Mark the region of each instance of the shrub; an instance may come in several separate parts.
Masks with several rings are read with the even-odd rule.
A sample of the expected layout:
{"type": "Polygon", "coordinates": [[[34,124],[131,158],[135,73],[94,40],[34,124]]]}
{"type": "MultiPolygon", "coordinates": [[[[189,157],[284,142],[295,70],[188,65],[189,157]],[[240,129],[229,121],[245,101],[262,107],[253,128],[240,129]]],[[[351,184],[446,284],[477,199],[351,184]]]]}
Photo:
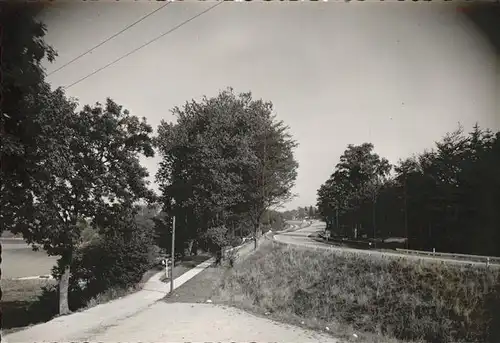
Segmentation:
{"type": "MultiPolygon", "coordinates": [[[[69,301],[72,311],[86,306],[87,302],[101,294],[113,289],[128,289],[137,285],[146,271],[153,267],[156,261],[157,248],[154,243],[153,229],[136,226],[134,230],[126,231],[109,231],[100,235],[98,239],[94,239],[88,244],[77,251],[73,257],[71,266],[70,289],[69,301]]],[[[60,275],[60,268],[56,267],[53,273],[56,278],[60,275]]]]}

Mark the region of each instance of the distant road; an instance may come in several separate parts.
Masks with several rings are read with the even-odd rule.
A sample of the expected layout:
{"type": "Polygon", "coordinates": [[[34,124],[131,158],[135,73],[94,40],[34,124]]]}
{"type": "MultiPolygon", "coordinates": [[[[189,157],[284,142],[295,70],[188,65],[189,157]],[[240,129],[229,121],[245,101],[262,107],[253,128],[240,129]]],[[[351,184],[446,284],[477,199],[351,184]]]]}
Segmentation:
{"type": "Polygon", "coordinates": [[[33,276],[42,275],[50,275],[52,267],[56,265],[57,261],[57,257],[48,256],[44,250],[35,251],[21,239],[11,238],[1,238],[0,242],[2,245],[2,279],[8,279],[33,276]]]}
{"type": "MultiPolygon", "coordinates": [[[[390,257],[411,259],[418,260],[427,260],[431,262],[442,262],[466,265],[486,266],[484,262],[478,262],[437,257],[403,254],[395,252],[389,252],[373,250],[367,250],[336,246],[316,241],[310,238],[309,236],[324,231],[327,223],[316,221],[311,226],[291,232],[280,233],[275,235],[274,239],[279,242],[314,249],[334,250],[339,251],[370,255],[374,258],[390,257]]],[[[500,267],[498,264],[491,264],[490,267],[500,267]]]]}

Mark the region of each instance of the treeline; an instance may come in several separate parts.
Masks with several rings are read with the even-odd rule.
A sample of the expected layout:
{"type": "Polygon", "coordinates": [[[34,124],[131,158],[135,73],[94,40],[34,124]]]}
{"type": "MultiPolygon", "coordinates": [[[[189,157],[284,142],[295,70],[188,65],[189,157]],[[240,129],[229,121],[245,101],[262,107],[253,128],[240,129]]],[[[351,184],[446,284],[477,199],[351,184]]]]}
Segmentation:
{"type": "Polygon", "coordinates": [[[46,58],[52,62],[57,54],[44,40],[46,27],[34,18],[44,8],[39,4],[3,4],[1,12],[3,39],[2,71],[3,81],[1,124],[1,190],[0,229],[22,235],[33,247],[41,246],[50,255],[60,257],[52,274],[58,279],[59,313],[64,314],[82,305],[82,301],[114,287],[129,287],[139,282],[145,271],[153,266],[157,246],[170,249],[172,218],[176,218],[176,241],[179,251],[202,249],[214,252],[244,236],[258,236],[262,228],[282,225],[281,217],[270,209],[289,199],[296,176],[297,164],[292,153],[296,145],[289,133],[287,126],[272,115],[272,103],[252,99],[250,93],[235,95],[231,89],[222,92],[214,98],[188,102],[183,108],[173,108],[177,123],[162,122],[155,138],[151,126],[109,98],[103,104],[85,105],[80,111],[78,102],[68,97],[62,89],[53,90],[46,81],[42,61],[46,58]],[[161,157],[157,179],[161,195],[157,195],[148,188],[148,172],[139,162],[140,156],[153,157],[156,148],[161,157]]]}
{"type": "Polygon", "coordinates": [[[305,206],[303,207],[298,207],[297,209],[285,211],[283,213],[283,217],[287,220],[302,220],[306,218],[312,219],[317,217],[319,213],[318,212],[317,208],[313,206],[305,206]]]}
{"type": "Polygon", "coordinates": [[[500,133],[482,129],[477,125],[466,135],[461,127],[438,142],[434,149],[400,161],[392,167],[387,160],[373,152],[373,144],[367,143],[358,146],[350,145],[345,151],[331,176],[318,190],[318,208],[329,229],[336,235],[349,236],[366,236],[371,238],[408,237],[407,248],[449,252],[500,256],[500,133]]]}

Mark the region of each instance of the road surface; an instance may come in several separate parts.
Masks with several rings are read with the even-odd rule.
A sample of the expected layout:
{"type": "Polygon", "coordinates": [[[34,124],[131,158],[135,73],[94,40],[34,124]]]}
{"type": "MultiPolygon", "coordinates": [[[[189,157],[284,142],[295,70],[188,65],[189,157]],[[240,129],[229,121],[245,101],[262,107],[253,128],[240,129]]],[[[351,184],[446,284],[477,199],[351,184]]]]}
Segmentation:
{"type": "Polygon", "coordinates": [[[2,279],[8,279],[44,275],[50,275],[52,267],[56,265],[57,261],[57,257],[48,256],[43,250],[35,251],[21,239],[1,238],[0,242],[2,245],[2,279]]]}
{"type": "MultiPolygon", "coordinates": [[[[485,263],[481,262],[470,261],[439,257],[403,254],[395,252],[391,252],[371,250],[358,249],[336,246],[313,240],[310,236],[325,231],[326,225],[324,222],[315,221],[311,226],[291,232],[278,233],[274,237],[275,240],[279,242],[302,247],[312,249],[321,249],[342,252],[351,252],[353,253],[369,255],[373,258],[382,258],[386,257],[403,258],[414,260],[423,260],[431,262],[442,262],[466,265],[472,265],[485,267],[485,263]]],[[[499,268],[500,265],[496,264],[490,264],[490,267],[499,268]]]]}

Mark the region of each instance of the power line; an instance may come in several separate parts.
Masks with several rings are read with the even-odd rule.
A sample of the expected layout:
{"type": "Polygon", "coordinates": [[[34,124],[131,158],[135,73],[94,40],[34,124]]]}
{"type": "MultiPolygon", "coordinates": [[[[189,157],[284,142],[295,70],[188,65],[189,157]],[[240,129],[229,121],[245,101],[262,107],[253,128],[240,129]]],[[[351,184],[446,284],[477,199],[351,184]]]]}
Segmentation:
{"type": "Polygon", "coordinates": [[[152,43],[166,35],[174,31],[193,20],[208,12],[218,6],[225,2],[220,0],[216,4],[201,12],[164,33],[151,40],[135,49],[124,55],[118,58],[104,66],[85,76],[63,88],[67,89],[79,83],[92,76],[114,64],[136,52],[152,43]]]}
{"type": "Polygon", "coordinates": [[[46,75],[49,76],[57,72],[76,61],[82,57],[93,51],[121,34],[134,26],[152,15],[162,9],[173,2],[170,1],[168,2],[157,9],[142,17],[133,23],[129,25],[120,31],[109,37],[100,43],[85,52],[74,58],[68,62],[51,72],[46,75]]]}

